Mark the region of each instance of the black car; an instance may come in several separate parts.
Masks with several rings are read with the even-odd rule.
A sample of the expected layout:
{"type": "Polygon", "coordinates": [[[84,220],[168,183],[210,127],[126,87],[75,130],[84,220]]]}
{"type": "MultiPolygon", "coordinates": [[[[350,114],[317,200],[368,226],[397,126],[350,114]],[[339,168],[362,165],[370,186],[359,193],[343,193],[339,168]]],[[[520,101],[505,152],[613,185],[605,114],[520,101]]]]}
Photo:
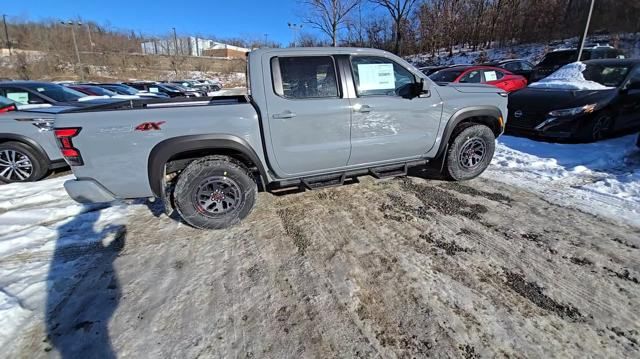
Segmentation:
{"type": "Polygon", "coordinates": [[[173,87],[164,84],[153,82],[126,82],[124,84],[134,88],[141,91],[146,91],[152,93],[161,93],[173,98],[174,97],[187,97],[187,94],[173,87]]]}
{"type": "MultiPolygon", "coordinates": [[[[577,60],[578,50],[574,48],[571,49],[562,49],[553,51],[546,54],[543,58],[534,68],[529,79],[531,83],[537,81],[549,75],[561,67],[577,60]]],[[[584,49],[580,60],[613,59],[624,58],[624,54],[621,50],[608,46],[598,46],[589,47],[584,49]]]]}
{"type": "Polygon", "coordinates": [[[580,66],[575,72],[580,76],[580,69],[584,68],[581,74],[585,79],[581,82],[558,79],[556,75],[509,95],[507,133],[532,137],[571,141],[595,141],[619,133],[640,129],[640,59],[586,60],[582,65],[575,63],[571,65],[580,66]]]}
{"type": "Polygon", "coordinates": [[[9,81],[7,82],[0,82],[0,95],[8,98],[19,104],[28,105],[39,105],[43,104],[58,105],[79,105],[78,99],[87,95],[67,87],[52,83],[31,81],[9,81]]]}
{"type": "Polygon", "coordinates": [[[521,59],[508,59],[506,60],[496,61],[483,64],[485,66],[492,66],[496,67],[503,68],[512,73],[518,75],[525,77],[529,81],[530,81],[534,66],[531,62],[521,59]]]}
{"type": "Polygon", "coordinates": [[[170,98],[167,94],[159,92],[153,93],[137,89],[127,85],[120,83],[97,83],[93,85],[112,91],[120,95],[132,95],[144,97],[163,98],[170,98]]]}

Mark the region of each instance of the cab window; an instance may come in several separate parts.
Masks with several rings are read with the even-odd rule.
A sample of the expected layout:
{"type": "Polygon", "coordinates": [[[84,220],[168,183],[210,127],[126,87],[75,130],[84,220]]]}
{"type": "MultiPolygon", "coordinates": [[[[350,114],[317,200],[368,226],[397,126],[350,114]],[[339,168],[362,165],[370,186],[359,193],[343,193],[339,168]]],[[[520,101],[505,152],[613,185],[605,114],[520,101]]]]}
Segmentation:
{"type": "Polygon", "coordinates": [[[369,56],[354,56],[351,60],[352,71],[358,96],[362,97],[367,96],[401,96],[410,86],[416,82],[416,79],[412,72],[402,66],[391,60],[383,57],[369,56]]]}
{"type": "Polygon", "coordinates": [[[274,83],[276,93],[284,98],[293,99],[326,98],[335,98],[339,97],[336,72],[334,62],[332,56],[305,56],[303,57],[287,57],[273,58],[279,62],[279,71],[281,79],[281,83],[274,83]]]}

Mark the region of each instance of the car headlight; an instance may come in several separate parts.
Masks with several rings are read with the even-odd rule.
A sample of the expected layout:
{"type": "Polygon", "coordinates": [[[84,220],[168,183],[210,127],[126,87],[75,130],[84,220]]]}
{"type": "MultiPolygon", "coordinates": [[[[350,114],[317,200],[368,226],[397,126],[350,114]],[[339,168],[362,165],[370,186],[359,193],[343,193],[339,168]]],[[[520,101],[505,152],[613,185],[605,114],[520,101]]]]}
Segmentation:
{"type": "Polygon", "coordinates": [[[574,116],[580,114],[587,113],[591,113],[596,110],[597,104],[589,104],[584,106],[572,108],[555,110],[548,113],[548,115],[552,117],[563,117],[574,116]]]}

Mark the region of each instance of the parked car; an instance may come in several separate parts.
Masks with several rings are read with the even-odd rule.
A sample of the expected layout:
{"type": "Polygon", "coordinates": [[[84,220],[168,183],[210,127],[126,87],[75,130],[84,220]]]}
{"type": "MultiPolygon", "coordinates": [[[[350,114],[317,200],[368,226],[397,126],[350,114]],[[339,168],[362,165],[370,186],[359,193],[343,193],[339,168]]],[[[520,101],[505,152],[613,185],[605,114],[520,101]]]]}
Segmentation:
{"type": "Polygon", "coordinates": [[[175,87],[188,94],[188,95],[192,95],[196,97],[206,97],[209,90],[208,85],[204,85],[198,84],[194,81],[180,80],[182,81],[171,81],[167,82],[167,85],[175,87]]]}
{"type": "Polygon", "coordinates": [[[17,106],[15,102],[16,101],[14,101],[2,96],[0,96],[0,113],[3,113],[17,110],[17,106]]]}
{"type": "MultiPolygon", "coordinates": [[[[15,111],[0,113],[0,182],[27,182],[40,180],[52,170],[68,166],[67,165],[56,143],[53,133],[53,116],[60,111],[69,109],[69,107],[45,107],[46,113],[39,113],[39,109],[30,108],[29,112],[15,111]]],[[[6,99],[0,97],[0,103],[7,103],[6,99]]]]}
{"type": "Polygon", "coordinates": [[[93,85],[81,84],[76,84],[74,85],[65,85],[68,87],[75,90],[83,93],[90,96],[110,98],[117,99],[125,99],[123,100],[132,99],[137,99],[141,97],[134,95],[121,95],[117,93],[98,86],[93,85]]]}
{"type": "MultiPolygon", "coordinates": [[[[577,59],[578,53],[578,49],[574,48],[568,49],[560,49],[547,53],[539,63],[534,68],[530,78],[530,82],[535,82],[551,74],[558,69],[565,65],[575,62],[577,59]]],[[[606,45],[606,46],[597,45],[595,46],[585,47],[581,56],[581,61],[587,60],[604,59],[622,59],[625,57],[624,52],[611,46],[606,45]]]]}
{"type": "Polygon", "coordinates": [[[210,91],[216,92],[221,90],[223,87],[223,83],[217,80],[205,79],[197,79],[193,81],[195,81],[198,83],[208,85],[210,91]]]}
{"type": "Polygon", "coordinates": [[[550,76],[523,89],[509,96],[509,117],[507,132],[515,134],[553,139],[596,141],[619,132],[626,132],[640,128],[640,59],[609,59],[587,61],[567,65],[550,76]]]}
{"type": "Polygon", "coordinates": [[[427,66],[419,67],[418,69],[422,72],[427,76],[428,76],[436,72],[450,67],[456,66],[458,65],[440,65],[438,66],[427,66]]]}
{"type": "Polygon", "coordinates": [[[20,104],[38,104],[61,105],[77,105],[77,101],[81,98],[87,95],[67,87],[60,85],[46,82],[26,81],[12,81],[10,82],[0,82],[0,95],[8,98],[20,104]]]}
{"type": "Polygon", "coordinates": [[[172,89],[181,93],[186,97],[201,97],[206,96],[206,94],[199,90],[186,88],[178,84],[174,83],[162,83],[163,86],[167,88],[172,89]]]}
{"type": "Polygon", "coordinates": [[[515,75],[504,69],[486,66],[466,65],[468,66],[459,66],[451,67],[435,72],[429,76],[432,81],[443,83],[482,83],[498,87],[505,91],[510,92],[526,87],[527,81],[523,76],[515,75]]]}
{"type": "Polygon", "coordinates": [[[514,74],[522,76],[529,81],[531,77],[533,71],[534,65],[530,62],[526,60],[522,59],[507,59],[503,60],[485,63],[484,66],[490,66],[502,68],[514,74]]]}
{"type": "Polygon", "coordinates": [[[186,93],[174,87],[159,83],[155,82],[125,82],[124,84],[128,86],[132,87],[138,90],[147,92],[152,93],[159,93],[164,94],[170,97],[187,97],[186,93]]]}
{"type": "Polygon", "coordinates": [[[114,92],[121,95],[133,95],[148,98],[166,98],[170,97],[166,94],[161,92],[152,93],[144,90],[139,90],[127,85],[119,83],[99,83],[94,86],[98,86],[114,92]]]}
{"type": "Polygon", "coordinates": [[[222,96],[209,99],[132,100],[129,109],[123,109],[121,104],[91,109],[68,111],[55,116],[56,135],[77,179],[66,182],[64,186],[71,197],[80,202],[108,202],[117,198],[160,197],[169,211],[174,206],[185,222],[197,228],[226,228],[250,214],[258,191],[292,187],[311,189],[344,183],[345,179],[367,174],[379,177],[405,175],[409,167],[440,159],[445,175],[454,180],[467,180],[480,175],[490,163],[495,147],[495,137],[501,135],[507,108],[506,92],[494,87],[472,84],[436,85],[417,69],[402,59],[385,51],[368,49],[332,48],[266,49],[253,50],[248,57],[251,96],[222,96]]]}

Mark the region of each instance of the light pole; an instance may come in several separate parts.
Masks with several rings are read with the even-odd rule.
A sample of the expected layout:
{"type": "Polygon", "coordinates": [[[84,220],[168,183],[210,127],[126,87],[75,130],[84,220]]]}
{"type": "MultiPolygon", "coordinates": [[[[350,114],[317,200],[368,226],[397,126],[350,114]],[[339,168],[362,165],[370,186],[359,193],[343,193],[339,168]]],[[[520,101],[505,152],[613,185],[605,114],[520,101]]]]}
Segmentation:
{"type": "Polygon", "coordinates": [[[264,35],[265,39],[264,46],[267,47],[268,47],[268,33],[265,33],[264,35]]]}
{"type": "Polygon", "coordinates": [[[94,42],[92,41],[90,25],[91,24],[87,23],[86,26],[88,37],[88,38],[91,48],[92,51],[95,46],[94,42]]]}
{"type": "Polygon", "coordinates": [[[174,26],[173,29],[174,40],[175,52],[176,57],[178,54],[178,44],[176,30],[174,26]]]}
{"type": "Polygon", "coordinates": [[[288,26],[291,31],[292,31],[293,39],[293,44],[295,48],[297,45],[297,37],[298,32],[302,29],[303,25],[301,24],[292,23],[288,23],[288,26]]]}
{"type": "Polygon", "coordinates": [[[4,29],[5,33],[6,44],[9,51],[9,55],[12,56],[12,52],[11,43],[9,39],[7,23],[6,22],[6,14],[1,15],[3,16],[4,29]]]}
{"type": "Polygon", "coordinates": [[[592,15],[594,7],[595,1],[596,0],[591,0],[590,7],[585,27],[584,32],[581,37],[579,47],[577,61],[580,61],[582,53],[583,53],[584,45],[588,32],[592,15]]]}
{"type": "Polygon", "coordinates": [[[81,66],[81,62],[78,48],[75,33],[75,29],[73,28],[77,25],[80,26],[83,24],[80,22],[67,21],[66,23],[64,21],[60,22],[64,25],[68,25],[71,28],[72,38],[73,43],[75,51],[77,62],[77,67],[80,67],[80,74],[81,80],[85,81],[84,80],[84,72],[81,66]]]}

